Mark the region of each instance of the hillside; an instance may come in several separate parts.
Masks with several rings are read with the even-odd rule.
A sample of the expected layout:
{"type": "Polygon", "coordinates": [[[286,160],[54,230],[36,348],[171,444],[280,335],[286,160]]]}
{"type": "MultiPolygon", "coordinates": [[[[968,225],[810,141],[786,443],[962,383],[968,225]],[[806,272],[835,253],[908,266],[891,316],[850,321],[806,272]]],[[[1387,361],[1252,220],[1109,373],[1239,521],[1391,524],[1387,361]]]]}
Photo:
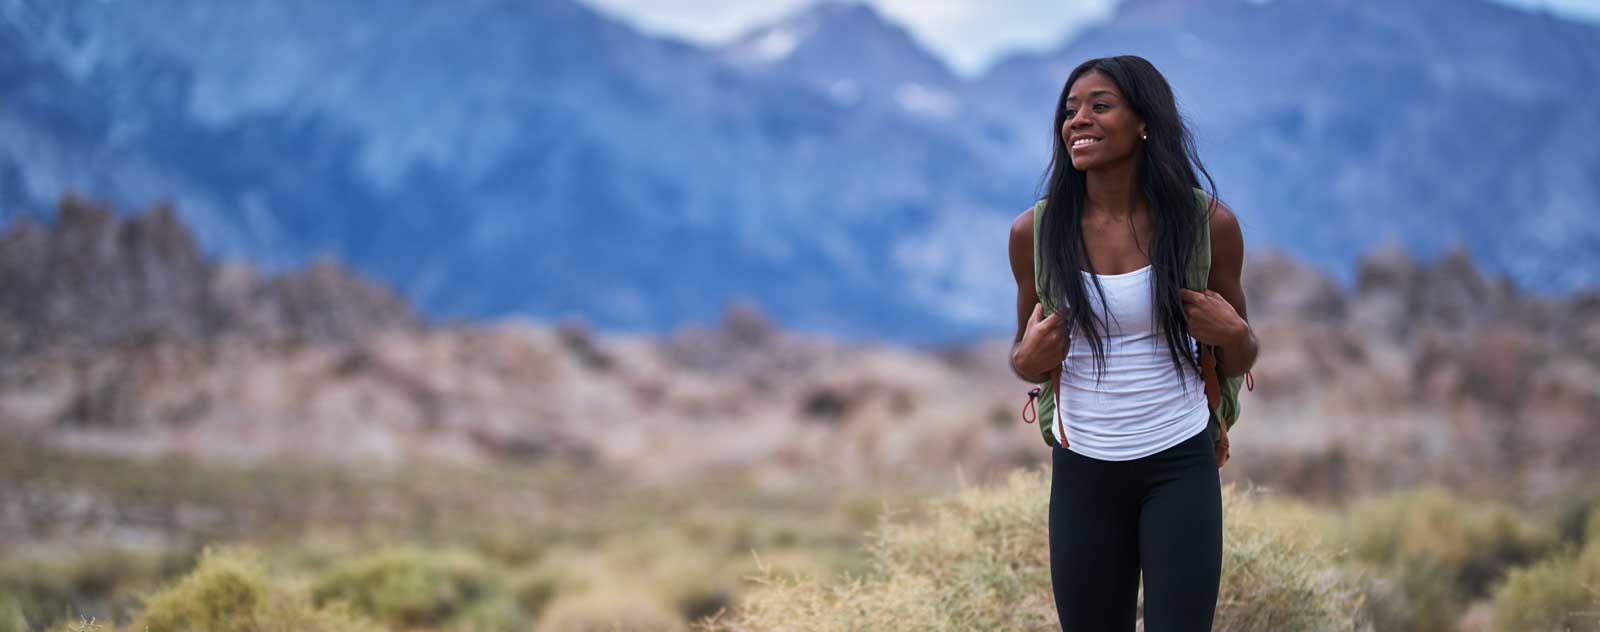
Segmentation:
{"type": "MultiPolygon", "coordinates": [[[[984,479],[1049,457],[1034,427],[1019,420],[1026,389],[1007,369],[1008,340],[921,347],[864,344],[785,330],[751,305],[734,306],[719,321],[655,336],[601,333],[582,321],[422,322],[383,289],[328,262],[300,273],[248,282],[252,273],[197,256],[169,209],[117,220],[69,199],[56,223],[13,225],[0,243],[56,244],[53,248],[7,248],[0,287],[22,287],[21,279],[55,279],[37,302],[8,300],[8,339],[24,341],[0,371],[0,426],[19,439],[116,454],[183,454],[207,460],[390,463],[429,459],[472,464],[555,461],[591,464],[646,481],[736,471],[779,486],[859,481],[984,479]]],[[[1396,247],[1367,254],[1352,292],[1279,252],[1252,253],[1244,273],[1251,318],[1263,345],[1224,479],[1274,485],[1302,495],[1337,498],[1437,481],[1479,494],[1535,498],[1590,488],[1595,478],[1595,411],[1600,394],[1600,297],[1591,292],[1555,298],[1526,294],[1505,278],[1485,277],[1466,250],[1420,262],[1396,247]]]]}

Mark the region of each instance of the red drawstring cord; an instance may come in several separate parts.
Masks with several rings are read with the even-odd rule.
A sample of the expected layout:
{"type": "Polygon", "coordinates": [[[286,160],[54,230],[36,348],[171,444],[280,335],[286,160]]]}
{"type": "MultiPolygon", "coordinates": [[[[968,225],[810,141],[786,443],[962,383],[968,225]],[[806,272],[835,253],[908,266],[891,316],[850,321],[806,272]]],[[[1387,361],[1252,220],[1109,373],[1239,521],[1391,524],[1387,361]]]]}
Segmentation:
{"type": "Polygon", "coordinates": [[[1253,376],[1250,371],[1247,370],[1245,377],[1246,387],[1248,391],[1253,391],[1253,376]]]}
{"type": "Polygon", "coordinates": [[[1036,397],[1041,393],[1040,387],[1035,387],[1028,392],[1029,398],[1022,411],[1022,416],[1025,422],[1030,424],[1033,423],[1037,416],[1036,409],[1034,402],[1036,397]],[[1033,409],[1030,414],[1030,409],[1033,409]]]}

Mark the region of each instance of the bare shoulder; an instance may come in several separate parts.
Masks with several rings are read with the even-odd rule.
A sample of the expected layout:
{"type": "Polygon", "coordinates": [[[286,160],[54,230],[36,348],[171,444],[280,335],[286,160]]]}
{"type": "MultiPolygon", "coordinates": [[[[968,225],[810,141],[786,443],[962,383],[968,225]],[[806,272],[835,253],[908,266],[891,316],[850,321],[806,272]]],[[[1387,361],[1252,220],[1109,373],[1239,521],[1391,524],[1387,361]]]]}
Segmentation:
{"type": "Polygon", "coordinates": [[[1031,206],[1019,214],[1013,221],[1010,229],[1009,240],[1009,253],[1014,275],[1019,285],[1023,284],[1024,279],[1031,279],[1033,272],[1033,234],[1034,230],[1033,219],[1034,210],[1031,206]]]}
{"type": "Polygon", "coordinates": [[[1033,223],[1034,207],[1030,206],[1018,214],[1014,219],[1011,226],[1011,233],[1013,236],[1022,235],[1031,237],[1033,230],[1033,223]]]}
{"type": "Polygon", "coordinates": [[[1022,254],[1028,255],[1031,259],[1032,251],[1034,224],[1034,208],[1030,206],[1017,215],[1012,222],[1010,230],[1010,245],[1013,256],[1017,255],[1020,248],[1022,254]]]}
{"type": "Polygon", "coordinates": [[[1233,250],[1242,254],[1243,245],[1242,232],[1237,216],[1227,204],[1215,198],[1210,199],[1210,229],[1215,248],[1233,250]]]}
{"type": "Polygon", "coordinates": [[[1212,264],[1207,285],[1224,297],[1241,317],[1248,319],[1246,299],[1242,285],[1243,247],[1242,233],[1236,214],[1225,203],[1212,199],[1210,226],[1212,242],[1212,264]]]}
{"type": "Polygon", "coordinates": [[[1220,230],[1238,232],[1238,227],[1237,217],[1232,209],[1227,204],[1216,198],[1212,197],[1210,201],[1210,223],[1213,231],[1220,230]]]}

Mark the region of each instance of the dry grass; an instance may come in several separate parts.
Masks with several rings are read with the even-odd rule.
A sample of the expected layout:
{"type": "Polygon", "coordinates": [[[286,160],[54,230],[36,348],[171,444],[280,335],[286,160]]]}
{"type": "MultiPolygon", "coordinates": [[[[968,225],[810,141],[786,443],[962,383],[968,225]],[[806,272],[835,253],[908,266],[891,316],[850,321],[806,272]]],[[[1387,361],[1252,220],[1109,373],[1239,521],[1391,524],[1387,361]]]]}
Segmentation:
{"type": "MultiPolygon", "coordinates": [[[[831,580],[789,576],[769,570],[751,578],[757,586],[734,609],[697,622],[696,628],[705,632],[760,630],[1058,630],[1048,567],[1048,477],[1042,470],[1018,470],[999,486],[971,488],[930,502],[929,520],[901,525],[886,517],[868,548],[872,558],[868,571],[831,580]]],[[[1225,526],[1224,570],[1216,627],[1229,630],[1356,629],[1363,600],[1356,581],[1338,568],[1334,555],[1302,532],[1279,532],[1271,528],[1273,510],[1231,486],[1224,491],[1225,526]]]]}
{"type": "MultiPolygon", "coordinates": [[[[126,554],[110,549],[58,550],[54,556],[0,556],[0,632],[105,632],[171,629],[252,630],[684,630],[698,617],[700,630],[1055,630],[1047,557],[1048,470],[1019,470],[999,482],[932,498],[902,490],[895,496],[811,488],[778,494],[727,481],[649,490],[618,486],[601,495],[575,479],[526,471],[414,472],[395,477],[231,470],[77,461],[57,455],[16,482],[29,489],[76,497],[92,492],[120,514],[151,516],[149,506],[211,506],[238,532],[264,536],[197,556],[176,550],[126,554]],[[315,495],[296,494],[291,483],[309,485],[315,495]]],[[[1353,629],[1454,630],[1469,609],[1481,624],[1509,630],[1592,629],[1600,556],[1600,512],[1548,519],[1521,508],[1426,488],[1369,498],[1340,511],[1255,490],[1224,488],[1225,549],[1216,628],[1235,630],[1353,629]]],[[[219,537],[223,532],[205,529],[186,538],[219,537]]]]}
{"type": "Polygon", "coordinates": [[[17,511],[46,530],[0,539],[0,632],[31,632],[93,619],[107,630],[124,629],[147,608],[137,597],[184,583],[201,566],[199,542],[253,550],[263,573],[255,589],[305,594],[314,608],[339,606],[387,626],[463,630],[527,629],[558,604],[568,622],[598,595],[628,594],[681,624],[731,603],[741,576],[751,571],[750,549],[769,551],[796,572],[823,574],[860,566],[860,541],[882,499],[924,494],[920,490],[861,486],[845,490],[814,488],[778,492],[735,477],[670,488],[618,485],[558,467],[456,468],[438,465],[394,471],[316,468],[293,464],[229,466],[172,459],[140,461],[23,448],[0,440],[0,470],[11,484],[0,489],[0,512],[17,511]],[[106,541],[105,532],[160,536],[147,544],[106,541]]]}

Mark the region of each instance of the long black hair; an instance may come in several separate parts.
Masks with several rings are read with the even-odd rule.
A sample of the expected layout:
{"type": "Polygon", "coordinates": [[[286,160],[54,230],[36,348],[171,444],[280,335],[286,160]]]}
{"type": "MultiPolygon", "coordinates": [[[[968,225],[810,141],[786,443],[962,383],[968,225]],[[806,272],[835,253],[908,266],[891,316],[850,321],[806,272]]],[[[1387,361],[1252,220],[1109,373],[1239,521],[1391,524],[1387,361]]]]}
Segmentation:
{"type": "MultiPolygon", "coordinates": [[[[1062,88],[1054,114],[1052,159],[1046,171],[1046,203],[1038,237],[1044,288],[1057,305],[1088,306],[1085,278],[1090,279],[1102,305],[1106,304],[1104,292],[1090,262],[1081,223],[1086,205],[1086,173],[1074,169],[1062,133],[1069,90],[1078,79],[1091,71],[1101,72],[1117,85],[1126,102],[1144,123],[1147,135],[1136,171],[1136,188],[1152,212],[1153,235],[1149,254],[1154,279],[1153,320],[1164,331],[1175,370],[1182,374],[1182,357],[1198,372],[1199,363],[1189,344],[1189,328],[1179,295],[1203,219],[1195,208],[1196,168],[1204,175],[1214,198],[1215,184],[1198,157],[1191,133],[1178,110],[1171,86],[1147,59],[1131,55],[1086,60],[1072,71],[1062,88]]],[[[1064,334],[1080,330],[1089,340],[1099,378],[1105,371],[1104,337],[1108,331],[1104,318],[1094,310],[1073,308],[1063,322],[1064,334]]]]}

